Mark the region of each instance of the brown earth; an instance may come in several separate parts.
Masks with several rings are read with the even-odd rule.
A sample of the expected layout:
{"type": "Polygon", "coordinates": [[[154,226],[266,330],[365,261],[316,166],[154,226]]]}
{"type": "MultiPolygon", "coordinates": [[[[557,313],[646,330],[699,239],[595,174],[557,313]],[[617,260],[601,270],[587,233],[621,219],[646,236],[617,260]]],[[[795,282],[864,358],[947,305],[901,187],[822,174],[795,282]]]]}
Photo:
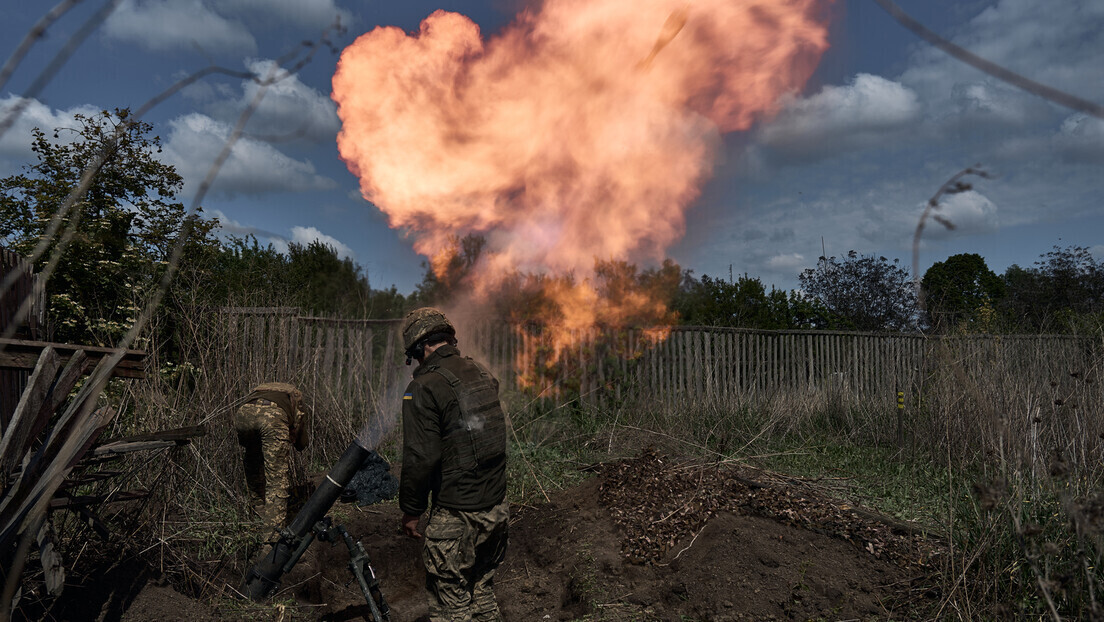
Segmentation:
{"type": "MultiPolygon", "coordinates": [[[[690,461],[678,461],[648,450],[640,458],[594,467],[597,475],[576,488],[554,494],[546,504],[513,508],[508,559],[496,578],[496,592],[505,620],[879,620],[930,617],[932,594],[924,588],[937,550],[906,526],[829,498],[812,485],[767,474],[690,461]]],[[[339,514],[345,527],[366,546],[395,622],[422,620],[426,613],[419,543],[399,533],[399,511],[393,502],[356,510],[346,505],[339,514]]],[[[286,577],[277,601],[296,599],[285,619],[356,620],[368,611],[347,567],[348,549],[316,542],[306,558],[286,577]]],[[[122,611],[101,609],[87,619],[164,620],[238,619],[246,615],[224,604],[215,608],[175,592],[170,587],[143,580],[122,611]]]]}

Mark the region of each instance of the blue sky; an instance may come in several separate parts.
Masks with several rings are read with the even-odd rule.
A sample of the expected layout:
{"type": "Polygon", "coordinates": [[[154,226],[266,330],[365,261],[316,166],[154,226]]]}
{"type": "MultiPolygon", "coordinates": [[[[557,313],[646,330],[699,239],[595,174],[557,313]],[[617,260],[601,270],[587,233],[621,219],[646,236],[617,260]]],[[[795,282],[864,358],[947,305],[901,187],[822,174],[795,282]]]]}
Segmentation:
{"type": "MultiPolygon", "coordinates": [[[[668,251],[672,258],[699,275],[749,274],[782,288],[795,288],[800,270],[814,265],[822,247],[836,257],[852,250],[910,261],[913,229],[926,201],[948,177],[963,168],[980,162],[995,178],[978,181],[974,191],[952,197],[942,209],[957,229],[928,226],[921,252],[921,270],[957,252],[979,252],[998,273],[1011,264],[1029,265],[1053,246],[1084,245],[1104,259],[1104,122],[1051,104],[980,73],[923,44],[868,0],[837,0],[829,48],[805,90],[787,99],[775,119],[724,137],[723,151],[699,200],[687,213],[687,234],[668,251]]],[[[473,2],[358,2],[331,0],[123,0],[0,139],[0,177],[31,161],[30,130],[70,125],[73,113],[140,105],[184,75],[213,63],[233,69],[259,71],[340,17],[349,30],[337,43],[339,48],[378,25],[395,25],[412,32],[436,8],[464,13],[478,23],[486,38],[509,22],[525,3],[508,0],[473,2]]],[[[228,233],[251,233],[278,246],[320,238],[363,265],[373,286],[410,291],[422,276],[421,258],[373,205],[359,197],[356,180],[338,158],[335,139],[340,124],[329,96],[337,56],[325,50],[294,77],[278,83],[267,95],[204,204],[207,214],[220,216],[228,233]],[[288,139],[266,143],[265,137],[290,135],[288,139]]],[[[930,27],[979,54],[1031,78],[1104,104],[1104,1],[989,0],[985,1],[901,0],[901,6],[930,27]]],[[[218,76],[199,82],[146,116],[165,143],[163,157],[186,177],[186,205],[254,87],[238,78],[218,76]]],[[[71,35],[103,2],[84,2],[51,28],[0,92],[0,111],[12,105],[71,35]]],[[[0,32],[5,58],[46,6],[21,0],[5,6],[0,32]]]]}

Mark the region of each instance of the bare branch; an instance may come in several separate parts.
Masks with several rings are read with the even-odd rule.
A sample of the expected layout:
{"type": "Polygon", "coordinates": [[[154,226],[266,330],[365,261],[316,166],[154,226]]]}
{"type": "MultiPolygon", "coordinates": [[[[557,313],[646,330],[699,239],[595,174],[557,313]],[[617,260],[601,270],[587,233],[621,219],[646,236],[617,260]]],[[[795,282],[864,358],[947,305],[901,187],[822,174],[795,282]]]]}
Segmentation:
{"type": "Polygon", "coordinates": [[[1037,82],[978,56],[946,39],[929,29],[906,13],[891,0],[873,0],[892,17],[910,31],[956,59],[1003,81],[1028,92],[1071,109],[1104,119],[1104,106],[1037,82]]]}
{"type": "Polygon", "coordinates": [[[2,88],[31,47],[44,36],[46,29],[82,0],[63,0],[36,22],[26,34],[24,38],[6,61],[3,67],[0,67],[0,88],[2,88]]]}
{"type": "Polygon", "coordinates": [[[76,49],[117,7],[123,0],[108,0],[95,14],[88,18],[78,31],[71,36],[63,47],[43,70],[26,90],[22,96],[0,121],[0,137],[6,132],[29,104],[30,100],[36,97],[65,63],[76,49]]]}

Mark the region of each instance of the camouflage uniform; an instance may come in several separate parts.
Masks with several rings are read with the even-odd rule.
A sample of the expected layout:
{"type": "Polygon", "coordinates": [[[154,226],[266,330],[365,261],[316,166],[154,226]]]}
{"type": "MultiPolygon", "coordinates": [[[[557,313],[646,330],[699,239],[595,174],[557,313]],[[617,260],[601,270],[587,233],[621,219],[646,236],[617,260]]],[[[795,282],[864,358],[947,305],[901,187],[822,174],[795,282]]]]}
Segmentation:
{"type": "MultiPolygon", "coordinates": [[[[291,484],[290,461],[290,448],[293,444],[292,431],[300,421],[302,410],[302,395],[293,385],[281,383],[265,383],[255,388],[247,398],[247,402],[236,411],[233,421],[239,444],[244,448],[244,470],[252,504],[265,523],[275,529],[286,526],[288,501],[291,484]]],[[[305,437],[300,443],[305,445],[305,437]]]]}
{"type": "Polygon", "coordinates": [[[411,517],[426,512],[430,495],[433,502],[425,532],[423,551],[431,621],[502,620],[493,593],[494,572],[506,556],[509,510],[505,495],[505,420],[498,398],[498,382],[483,366],[461,355],[455,345],[441,345],[418,366],[403,399],[404,446],[400,488],[400,509],[411,517]]]}
{"type": "Polygon", "coordinates": [[[509,510],[507,501],[503,501],[489,510],[481,511],[463,511],[437,507],[432,510],[425,532],[423,559],[427,572],[426,584],[429,595],[431,620],[464,621],[496,621],[502,619],[493,590],[494,571],[504,561],[507,547],[509,510]]]}

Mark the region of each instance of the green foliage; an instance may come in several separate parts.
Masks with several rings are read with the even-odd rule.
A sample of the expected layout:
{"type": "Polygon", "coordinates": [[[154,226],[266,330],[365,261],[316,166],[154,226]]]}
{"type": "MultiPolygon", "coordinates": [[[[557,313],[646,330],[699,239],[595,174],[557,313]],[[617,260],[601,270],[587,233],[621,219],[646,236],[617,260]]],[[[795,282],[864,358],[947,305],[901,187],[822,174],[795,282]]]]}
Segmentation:
{"type": "Polygon", "coordinates": [[[307,244],[290,243],[286,254],[278,252],[272,245],[261,246],[253,235],[245,238],[231,237],[220,250],[214,277],[206,288],[211,304],[238,303],[242,301],[262,301],[266,304],[296,307],[310,313],[331,314],[347,317],[388,318],[400,317],[406,306],[406,298],[393,287],[385,290],[372,289],[361,267],[349,258],[340,258],[335,248],[318,241],[307,244]]]}
{"type": "Polygon", "coordinates": [[[1003,281],[990,270],[981,256],[973,253],[953,255],[944,261],[933,264],[924,275],[921,285],[924,294],[929,325],[944,330],[954,327],[964,327],[973,331],[989,332],[992,327],[992,307],[1004,298],[1006,289],[1003,281]]]}
{"type": "MultiPolygon", "coordinates": [[[[127,108],[90,116],[76,115],[77,128],[55,128],[51,139],[39,128],[34,129],[32,149],[39,160],[19,174],[0,179],[0,242],[26,257],[45,238],[49,244],[34,268],[43,270],[58,245],[67,245],[47,286],[48,338],[101,345],[115,344],[128,329],[158,284],[179,235],[186,229],[187,211],[175,198],[183,183],[173,167],[155,159],[160,149],[160,137],[148,135],[153,126],[131,118],[127,108]],[[102,157],[102,164],[86,192],[77,196],[73,209],[62,219],[58,234],[50,235],[48,229],[52,217],[102,157]]],[[[210,234],[215,222],[198,216],[191,219],[191,233],[181,265],[187,270],[195,260],[213,253],[216,244],[210,234]]]]}
{"type": "Polygon", "coordinates": [[[813,478],[847,477],[847,495],[855,501],[894,517],[937,528],[949,509],[946,494],[950,473],[934,464],[927,456],[904,454],[895,447],[851,443],[841,437],[822,434],[814,438],[773,440],[774,448],[762,462],[766,467],[790,474],[813,478]]]}
{"type": "Polygon", "coordinates": [[[681,323],[687,325],[715,326],[766,329],[836,328],[841,323],[831,312],[816,300],[805,297],[798,292],[788,293],[772,288],[768,293],[760,280],[743,275],[733,283],[703,275],[700,281],[688,277],[684,279],[683,288],[676,299],[675,308],[679,313],[681,323]]]}
{"type": "Polygon", "coordinates": [[[1012,331],[1065,333],[1099,331],[1104,323],[1104,262],[1096,260],[1086,248],[1075,246],[1060,248],[1056,246],[1029,269],[1012,264],[1006,271],[1003,278],[1007,293],[999,308],[1012,331]]]}
{"type": "Polygon", "coordinates": [[[907,270],[899,266],[899,259],[890,262],[887,258],[862,255],[853,250],[843,259],[821,257],[816,268],[805,269],[799,277],[802,289],[809,298],[820,303],[847,328],[865,331],[911,331],[917,328],[918,310],[916,296],[907,270]]]}

